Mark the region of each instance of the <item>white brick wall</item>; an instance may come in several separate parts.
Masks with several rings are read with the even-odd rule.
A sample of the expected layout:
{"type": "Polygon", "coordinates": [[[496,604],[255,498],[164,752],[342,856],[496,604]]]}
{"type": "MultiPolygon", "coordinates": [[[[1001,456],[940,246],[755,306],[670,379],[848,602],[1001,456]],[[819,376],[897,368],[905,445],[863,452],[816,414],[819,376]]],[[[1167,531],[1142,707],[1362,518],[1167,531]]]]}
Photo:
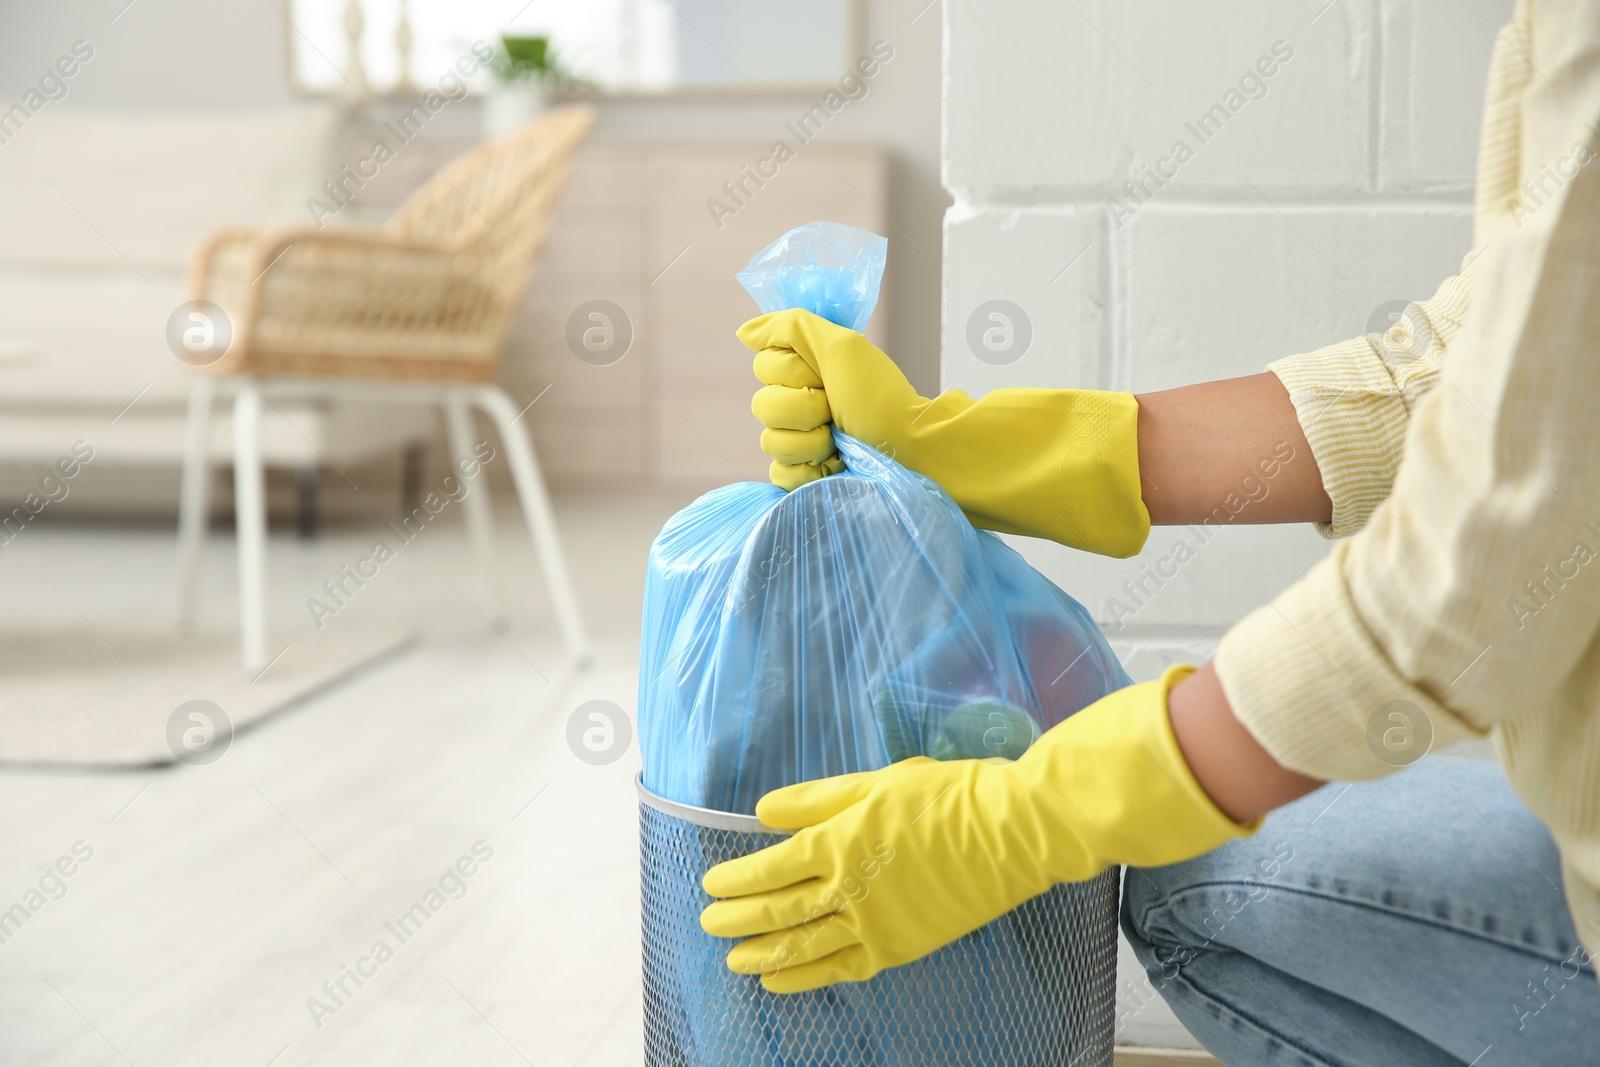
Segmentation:
{"type": "MultiPolygon", "coordinates": [[[[1470,195],[1483,76],[1497,21],[1508,16],[1512,0],[1480,4],[1476,14],[1447,0],[1235,0],[1196,5],[1188,0],[947,0],[944,180],[955,201],[945,221],[942,383],[978,393],[1006,385],[1040,384],[1145,390],[1255,372],[1271,359],[1367,332],[1374,311],[1390,300],[1424,297],[1457,266],[1470,241],[1470,195]],[[1026,352],[1009,361],[968,344],[973,313],[995,299],[1019,306],[1032,335],[1026,352]],[[1214,104],[1236,108],[1218,128],[1198,131],[1199,120],[1214,104]],[[1193,153],[1180,163],[1173,149],[1181,139],[1193,153]],[[1148,176],[1166,158],[1164,185],[1148,176]]],[[[1214,640],[1227,625],[1293,580],[1327,547],[1308,529],[1237,529],[1222,531],[1115,631],[1120,640],[1214,640]]],[[[1170,552],[1181,531],[1158,531],[1138,561],[1106,561],[1050,545],[1024,544],[1031,558],[1109,623],[1122,586],[1170,552]]]]}
{"type": "MultiPolygon", "coordinates": [[[[1483,80],[1496,28],[1509,16],[1513,0],[1450,0],[1107,0],[946,0],[944,181],[955,202],[945,217],[942,383],[978,394],[1010,384],[1150,390],[1259,371],[1272,359],[1368,332],[1374,311],[1390,300],[1424,298],[1457,267],[1470,242],[1471,193],[1483,80]],[[968,343],[973,314],[997,299],[1019,307],[1032,338],[1025,353],[994,353],[968,343]],[[1195,127],[1219,103],[1211,128],[1195,127]]],[[[1223,529],[1159,584],[1148,576],[1191,531],[1157,530],[1137,560],[1107,560],[1025,538],[1014,541],[1032,561],[1096,613],[1136,680],[1153,677],[1170,662],[1204,660],[1228,625],[1296,580],[1328,547],[1310,528],[1223,529]]],[[[1138,976],[1123,974],[1120,1041],[1170,1044],[1180,1029],[1161,1004],[1137,994],[1138,976]]]]}

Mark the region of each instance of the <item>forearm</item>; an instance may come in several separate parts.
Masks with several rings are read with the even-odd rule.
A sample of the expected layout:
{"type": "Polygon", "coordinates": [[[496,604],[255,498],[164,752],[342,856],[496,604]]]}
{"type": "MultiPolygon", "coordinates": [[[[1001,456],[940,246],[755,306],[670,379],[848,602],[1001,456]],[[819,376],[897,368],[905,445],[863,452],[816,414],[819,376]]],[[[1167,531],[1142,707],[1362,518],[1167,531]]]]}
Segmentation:
{"type": "Polygon", "coordinates": [[[1220,521],[1257,524],[1330,521],[1333,506],[1287,390],[1273,373],[1260,374],[1138,395],[1138,450],[1142,496],[1153,525],[1179,525],[1220,521]]]}
{"type": "MultiPolygon", "coordinates": [[[[1219,521],[1258,523],[1329,522],[1333,506],[1287,390],[1271,372],[1139,395],[1138,440],[1141,489],[1153,525],[1178,525],[1219,521]]],[[[1207,665],[1174,687],[1167,703],[1174,734],[1195,778],[1221,811],[1242,824],[1317,789],[1323,782],[1283,768],[1234,716],[1214,667],[1207,665]]]]}
{"type": "Polygon", "coordinates": [[[1180,750],[1199,784],[1222,812],[1242,824],[1319,788],[1321,781],[1283,768],[1234,716],[1214,667],[1210,663],[1175,686],[1168,697],[1169,716],[1180,750]]]}

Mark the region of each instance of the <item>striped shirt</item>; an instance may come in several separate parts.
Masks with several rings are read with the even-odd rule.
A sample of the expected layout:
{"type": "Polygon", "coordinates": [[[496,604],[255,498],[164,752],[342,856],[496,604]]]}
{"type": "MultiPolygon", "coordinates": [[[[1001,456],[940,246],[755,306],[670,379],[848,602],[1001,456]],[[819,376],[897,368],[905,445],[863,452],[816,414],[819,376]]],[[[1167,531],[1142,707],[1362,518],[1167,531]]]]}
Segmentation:
{"type": "Polygon", "coordinates": [[[1561,851],[1566,896],[1587,952],[1600,955],[1600,163],[1600,0],[1520,0],[1491,60],[1480,142],[1472,254],[1430,299],[1410,305],[1388,330],[1271,364],[1288,389],[1335,507],[1324,534],[1341,538],[1327,558],[1282,595],[1235,626],[1220,644],[1215,664],[1236,716],[1284,766],[1322,779],[1365,780],[1393,772],[1427,749],[1471,736],[1490,736],[1512,786],[1549,828],[1561,851]]]}

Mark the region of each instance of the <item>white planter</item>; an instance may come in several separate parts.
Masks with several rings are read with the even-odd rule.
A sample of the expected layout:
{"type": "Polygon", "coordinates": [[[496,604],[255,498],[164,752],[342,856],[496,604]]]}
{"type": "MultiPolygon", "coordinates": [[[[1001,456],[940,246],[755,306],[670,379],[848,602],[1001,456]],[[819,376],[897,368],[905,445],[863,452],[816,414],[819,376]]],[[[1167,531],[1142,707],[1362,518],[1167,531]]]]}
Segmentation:
{"type": "Polygon", "coordinates": [[[510,86],[498,86],[484,98],[481,114],[483,134],[488,139],[506,134],[532,120],[542,112],[548,103],[548,94],[542,86],[531,84],[521,84],[510,86]]]}

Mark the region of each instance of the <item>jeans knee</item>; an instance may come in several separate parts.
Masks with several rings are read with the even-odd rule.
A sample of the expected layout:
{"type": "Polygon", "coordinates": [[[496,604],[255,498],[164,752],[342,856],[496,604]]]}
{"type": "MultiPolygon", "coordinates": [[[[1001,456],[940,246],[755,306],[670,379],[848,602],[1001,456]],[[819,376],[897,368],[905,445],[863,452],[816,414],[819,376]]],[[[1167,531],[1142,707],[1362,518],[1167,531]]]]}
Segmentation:
{"type": "Polygon", "coordinates": [[[1163,944],[1187,943],[1190,939],[1186,934],[1182,920],[1187,904],[1194,894],[1216,884],[1216,872],[1199,870],[1192,861],[1159,868],[1128,868],[1124,881],[1120,914],[1122,929],[1132,943],[1163,944]]]}
{"type": "Polygon", "coordinates": [[[1143,870],[1135,868],[1126,868],[1119,911],[1120,926],[1128,940],[1136,946],[1152,941],[1152,932],[1146,929],[1148,918],[1152,909],[1165,895],[1143,870]]]}
{"type": "Polygon", "coordinates": [[[1129,868],[1126,873],[1119,916],[1121,929],[1136,957],[1153,982],[1160,983],[1173,977],[1204,949],[1187,937],[1182,923],[1175,921],[1172,904],[1175,895],[1179,897],[1189,880],[1172,878],[1173,867],[1147,870],[1129,868]]]}
{"type": "Polygon", "coordinates": [[[1120,920],[1126,938],[1152,979],[1174,976],[1182,967],[1206,954],[1223,950],[1238,933],[1237,925],[1252,904],[1266,899],[1275,876],[1274,869],[1261,863],[1256,842],[1239,842],[1195,859],[1165,867],[1144,869],[1130,868],[1125,878],[1120,920]]]}

